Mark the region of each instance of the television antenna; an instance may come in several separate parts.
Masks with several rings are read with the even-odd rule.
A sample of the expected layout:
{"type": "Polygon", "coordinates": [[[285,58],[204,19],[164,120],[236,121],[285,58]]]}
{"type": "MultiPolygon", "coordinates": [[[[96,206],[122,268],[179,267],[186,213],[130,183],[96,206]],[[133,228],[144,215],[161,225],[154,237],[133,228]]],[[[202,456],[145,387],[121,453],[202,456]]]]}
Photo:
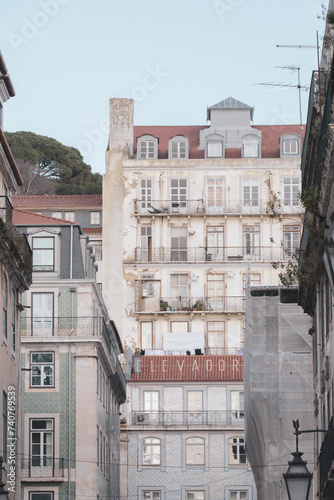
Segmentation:
{"type": "Polygon", "coordinates": [[[298,73],[298,84],[290,84],[292,83],[287,84],[282,82],[281,83],[269,82],[264,82],[256,84],[253,85],[255,85],[272,86],[290,88],[298,88],[299,94],[299,104],[300,126],[300,135],[302,139],[302,119],[301,96],[301,90],[305,90],[305,91],[309,90],[309,86],[305,85],[301,85],[300,80],[300,67],[293,65],[287,66],[289,65],[286,66],[275,66],[275,68],[284,69],[288,69],[292,71],[297,71],[298,73]]]}

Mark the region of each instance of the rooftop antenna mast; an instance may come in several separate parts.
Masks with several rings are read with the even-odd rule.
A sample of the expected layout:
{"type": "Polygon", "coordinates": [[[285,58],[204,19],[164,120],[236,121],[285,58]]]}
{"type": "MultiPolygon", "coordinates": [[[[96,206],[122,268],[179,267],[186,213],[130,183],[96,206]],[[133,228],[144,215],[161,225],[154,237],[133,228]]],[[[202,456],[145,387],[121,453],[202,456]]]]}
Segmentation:
{"type": "Polygon", "coordinates": [[[320,49],[319,42],[318,31],[316,31],[316,45],[307,44],[305,45],[276,45],[277,48],[292,48],[309,50],[315,48],[317,49],[317,55],[318,77],[319,97],[319,101],[320,115],[321,113],[321,101],[322,103],[321,94],[321,84],[320,77],[321,79],[320,64],[320,49]]]}
{"type": "MultiPolygon", "coordinates": [[[[298,84],[297,86],[299,94],[299,105],[300,123],[300,136],[302,139],[302,116],[301,97],[301,91],[302,85],[301,87],[300,80],[300,67],[299,67],[292,65],[288,65],[286,66],[275,66],[275,68],[284,69],[288,69],[292,71],[297,71],[298,77],[298,84]]],[[[302,87],[304,88],[306,87],[304,86],[302,87]]]]}

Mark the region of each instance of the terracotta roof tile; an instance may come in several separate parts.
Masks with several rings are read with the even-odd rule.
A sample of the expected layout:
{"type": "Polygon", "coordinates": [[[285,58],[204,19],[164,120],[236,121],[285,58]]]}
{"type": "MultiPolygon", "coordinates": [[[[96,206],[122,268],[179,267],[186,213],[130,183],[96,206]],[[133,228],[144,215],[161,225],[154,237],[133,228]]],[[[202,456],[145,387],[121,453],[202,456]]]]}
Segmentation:
{"type": "MultiPolygon", "coordinates": [[[[151,135],[158,138],[158,159],[168,159],[168,143],[171,138],[177,135],[183,135],[187,137],[189,142],[189,159],[204,159],[204,150],[198,150],[199,140],[199,135],[201,130],[208,128],[208,126],[203,125],[201,126],[134,126],[134,151],[136,152],[138,138],[144,135],[151,135]]],[[[254,125],[253,128],[261,131],[261,158],[280,158],[280,150],[279,139],[281,135],[288,133],[300,134],[300,125],[254,125]]],[[[241,158],[241,151],[237,148],[226,148],[226,158],[241,158]]]]}
{"type": "Polygon", "coordinates": [[[39,214],[26,211],[21,209],[13,208],[13,224],[16,225],[41,225],[39,226],[46,225],[78,225],[77,223],[65,220],[39,214]]]}
{"type": "Polygon", "coordinates": [[[137,148],[137,139],[143,135],[152,135],[158,138],[159,159],[168,159],[168,150],[169,140],[175,136],[180,135],[187,136],[189,143],[189,158],[199,159],[204,158],[204,150],[198,150],[199,140],[199,131],[209,127],[203,126],[134,126],[134,152],[137,148]]]}
{"type": "Polygon", "coordinates": [[[226,148],[225,151],[225,158],[241,158],[241,148],[226,148]]]}
{"type": "Polygon", "coordinates": [[[102,227],[96,227],[92,228],[93,227],[89,228],[82,228],[84,233],[87,234],[102,234],[102,227]]]}
{"type": "Polygon", "coordinates": [[[205,355],[195,355],[183,356],[177,355],[151,356],[143,355],[141,358],[141,373],[137,374],[132,374],[132,382],[172,381],[243,381],[243,356],[237,355],[223,355],[219,356],[205,355]]]}
{"type": "Polygon", "coordinates": [[[12,205],[19,208],[39,208],[43,209],[50,208],[48,209],[63,208],[63,209],[70,208],[83,208],[102,207],[102,194],[95,195],[54,195],[32,196],[13,196],[12,205]]]}

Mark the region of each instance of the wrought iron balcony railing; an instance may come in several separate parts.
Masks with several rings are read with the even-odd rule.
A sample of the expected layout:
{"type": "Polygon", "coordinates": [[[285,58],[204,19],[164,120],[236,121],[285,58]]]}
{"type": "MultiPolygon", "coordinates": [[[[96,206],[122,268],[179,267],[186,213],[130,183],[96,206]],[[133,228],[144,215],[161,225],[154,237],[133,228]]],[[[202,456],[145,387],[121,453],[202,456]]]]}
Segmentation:
{"type": "MultiPolygon", "coordinates": [[[[290,249],[284,249],[281,247],[267,247],[259,246],[249,247],[245,246],[237,247],[227,247],[209,247],[205,248],[197,247],[190,247],[182,249],[177,249],[165,247],[153,248],[135,248],[135,261],[138,262],[232,262],[249,260],[253,262],[273,262],[289,260],[294,252],[290,249]]],[[[131,261],[130,257],[127,261],[131,261]]]]}
{"type": "MultiPolygon", "coordinates": [[[[140,200],[136,199],[134,202],[134,213],[137,215],[156,215],[156,216],[188,214],[254,214],[271,214],[270,204],[270,200],[262,200],[256,199],[246,200],[212,201],[180,199],[174,200],[140,200]]],[[[294,204],[287,203],[281,200],[279,208],[275,209],[280,213],[302,213],[303,211],[301,204],[294,204]]]]}
{"type": "Polygon", "coordinates": [[[243,311],[245,308],[245,297],[241,296],[218,296],[216,297],[205,297],[204,299],[184,297],[165,297],[160,300],[160,311],[174,312],[175,311],[204,311],[208,312],[213,311],[228,312],[243,311]]]}
{"type": "MultiPolygon", "coordinates": [[[[188,355],[215,355],[219,356],[224,355],[243,355],[243,348],[231,347],[206,347],[203,349],[194,349],[194,354],[192,351],[188,351],[188,355]]],[[[141,355],[145,355],[153,356],[158,355],[185,355],[186,351],[184,350],[172,349],[174,350],[150,349],[141,350],[141,355]]]]}
{"type": "Polygon", "coordinates": [[[22,462],[21,476],[22,480],[33,477],[40,478],[64,478],[64,458],[59,458],[34,456],[27,459],[23,459],[22,462]]]}
{"type": "Polygon", "coordinates": [[[152,411],[148,412],[144,411],[132,411],[131,420],[132,425],[166,426],[180,426],[184,425],[191,426],[205,425],[214,426],[218,426],[243,425],[244,417],[244,410],[219,410],[217,411],[152,411]]]}

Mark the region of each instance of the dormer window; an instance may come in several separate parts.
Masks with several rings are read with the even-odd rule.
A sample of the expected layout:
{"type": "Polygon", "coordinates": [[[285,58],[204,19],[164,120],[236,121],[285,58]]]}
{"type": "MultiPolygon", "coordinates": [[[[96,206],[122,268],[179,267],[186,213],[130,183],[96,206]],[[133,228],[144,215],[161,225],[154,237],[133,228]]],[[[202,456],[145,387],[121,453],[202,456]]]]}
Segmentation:
{"type": "Polygon", "coordinates": [[[188,139],[182,136],[178,136],[180,137],[175,137],[170,140],[169,143],[169,158],[172,159],[186,159],[189,157],[188,148],[188,139]]]}
{"type": "Polygon", "coordinates": [[[223,155],[223,142],[221,141],[208,141],[207,146],[207,158],[221,158],[223,155]]]}
{"type": "Polygon", "coordinates": [[[301,137],[296,134],[285,134],[284,136],[280,137],[280,153],[281,157],[296,157],[300,155],[300,138],[301,137]]]}
{"type": "Polygon", "coordinates": [[[292,154],[297,155],[299,151],[298,142],[298,140],[294,139],[286,139],[284,140],[283,141],[283,154],[292,154]]]}
{"type": "Polygon", "coordinates": [[[243,157],[246,158],[258,158],[259,156],[259,145],[257,141],[248,141],[243,144],[243,157]]]}
{"type": "Polygon", "coordinates": [[[144,136],[138,139],[137,152],[137,158],[140,159],[157,159],[158,155],[158,143],[157,139],[151,136],[144,136]]]}
{"type": "Polygon", "coordinates": [[[246,135],[242,137],[242,157],[245,158],[259,158],[260,154],[260,138],[255,135],[249,134],[251,135],[246,135]]]}

